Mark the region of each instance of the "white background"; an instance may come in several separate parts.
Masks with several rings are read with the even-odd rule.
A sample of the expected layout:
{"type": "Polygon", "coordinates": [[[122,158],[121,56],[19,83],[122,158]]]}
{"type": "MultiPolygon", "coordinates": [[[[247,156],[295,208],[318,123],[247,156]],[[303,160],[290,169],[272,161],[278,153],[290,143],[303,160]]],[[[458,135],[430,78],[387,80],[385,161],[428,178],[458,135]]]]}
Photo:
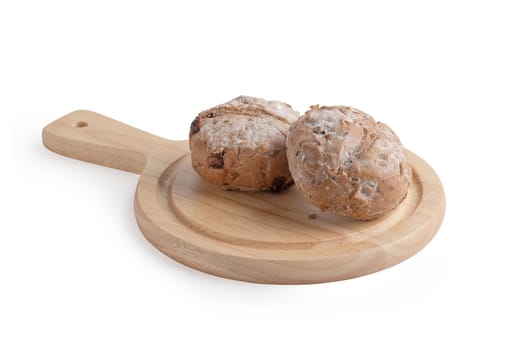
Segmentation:
{"type": "Polygon", "coordinates": [[[0,249],[0,349],[192,348],[263,349],[399,348],[406,349],[477,348],[522,349],[522,294],[521,168],[523,145],[519,124],[523,116],[523,13],[514,1],[447,1],[321,2],[146,1],[67,1],[0,2],[0,116],[11,124],[1,128],[3,158],[2,223],[0,249]],[[440,176],[447,194],[447,214],[437,237],[418,255],[390,269],[354,280],[307,286],[258,285],[227,280],[197,272],[166,258],[147,242],[135,224],[132,207],[137,175],[68,159],[47,151],[41,144],[41,129],[49,122],[75,109],[90,109],[158,135],[173,139],[186,139],[191,120],[199,111],[242,94],[286,101],[304,113],[310,104],[348,104],[361,109],[392,126],[407,147],[428,161],[440,176]]]}

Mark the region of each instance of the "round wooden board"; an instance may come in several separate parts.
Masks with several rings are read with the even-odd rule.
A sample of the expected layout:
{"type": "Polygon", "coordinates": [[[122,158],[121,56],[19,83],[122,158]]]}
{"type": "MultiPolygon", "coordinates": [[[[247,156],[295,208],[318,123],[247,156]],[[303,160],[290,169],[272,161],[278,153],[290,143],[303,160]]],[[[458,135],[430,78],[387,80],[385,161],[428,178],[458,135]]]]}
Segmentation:
{"type": "Polygon", "coordinates": [[[288,284],[325,282],[351,278],[375,272],[396,264],[412,256],[426,245],[437,232],[444,215],[445,203],[443,188],[436,174],[428,164],[412,152],[408,152],[409,161],[413,169],[413,180],[407,197],[391,214],[376,220],[363,222],[323,213],[309,203],[294,185],[282,193],[250,193],[227,191],[203,181],[192,169],[187,141],[170,141],[149,134],[95,113],[87,111],[76,111],[48,125],[43,132],[43,140],[46,147],[66,156],[141,174],[135,197],[135,213],[139,227],[150,242],[165,254],[182,263],[202,271],[224,277],[251,282],[288,284]]]}

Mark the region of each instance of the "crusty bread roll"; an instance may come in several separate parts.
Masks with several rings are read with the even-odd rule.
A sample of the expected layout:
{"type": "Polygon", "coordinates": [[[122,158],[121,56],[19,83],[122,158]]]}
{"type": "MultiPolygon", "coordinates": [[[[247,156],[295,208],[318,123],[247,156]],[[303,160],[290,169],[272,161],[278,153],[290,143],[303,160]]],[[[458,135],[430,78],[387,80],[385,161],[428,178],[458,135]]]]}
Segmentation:
{"type": "Polygon", "coordinates": [[[375,121],[370,115],[351,107],[342,106],[324,107],[314,106],[292,125],[286,142],[289,167],[297,186],[309,200],[313,204],[323,211],[360,220],[370,220],[381,216],[395,208],[406,196],[411,177],[411,169],[407,161],[405,151],[398,137],[387,125],[375,121]]]}
{"type": "Polygon", "coordinates": [[[292,184],[292,178],[289,171],[285,147],[285,140],[291,123],[300,115],[288,105],[278,101],[269,101],[259,98],[241,96],[226,103],[202,112],[195,118],[191,125],[189,139],[193,168],[203,179],[213,184],[221,185],[225,190],[259,191],[267,191],[279,192],[292,184]]]}

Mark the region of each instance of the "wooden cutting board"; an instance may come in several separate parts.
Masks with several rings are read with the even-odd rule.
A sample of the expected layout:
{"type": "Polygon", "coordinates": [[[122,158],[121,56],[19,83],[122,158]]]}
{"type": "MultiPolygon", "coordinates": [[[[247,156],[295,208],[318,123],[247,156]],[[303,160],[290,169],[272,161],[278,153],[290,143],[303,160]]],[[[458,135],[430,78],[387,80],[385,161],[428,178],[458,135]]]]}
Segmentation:
{"type": "Polygon", "coordinates": [[[48,149],[65,156],[140,174],[135,196],[134,209],[138,225],[147,239],[164,254],[186,265],[211,274],[239,280],[262,283],[292,284],[325,282],[352,278],[381,270],[396,264],[412,256],[426,245],[436,233],[443,219],[445,208],[444,192],[438,176],[428,164],[412,152],[408,152],[409,161],[413,169],[413,180],[407,198],[391,214],[373,221],[361,222],[323,213],[308,203],[294,185],[282,193],[248,193],[223,191],[220,187],[207,184],[192,169],[187,141],[173,141],[154,136],[91,111],[76,111],[57,120],[43,129],[43,143],[48,149]]]}

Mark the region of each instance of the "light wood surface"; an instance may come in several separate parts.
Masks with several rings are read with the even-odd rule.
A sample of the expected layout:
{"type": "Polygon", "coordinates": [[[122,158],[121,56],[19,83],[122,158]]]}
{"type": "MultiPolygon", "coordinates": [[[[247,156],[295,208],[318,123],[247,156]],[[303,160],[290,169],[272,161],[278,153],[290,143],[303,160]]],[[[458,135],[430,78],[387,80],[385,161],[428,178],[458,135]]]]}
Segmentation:
{"type": "Polygon", "coordinates": [[[192,169],[187,141],[170,141],[147,133],[90,111],[77,111],[60,118],[43,129],[43,143],[48,149],[65,156],[140,174],[134,204],[136,219],[143,234],[158,249],[175,260],[202,271],[223,277],[252,282],[285,284],[316,283],[347,279],[375,272],[396,264],[414,255],[432,239],[441,224],[445,209],[444,191],[437,175],[427,163],[413,153],[408,152],[409,161],[413,168],[413,180],[407,198],[390,215],[368,222],[360,222],[323,213],[309,204],[294,186],[280,194],[229,192],[204,182],[192,169]]]}

